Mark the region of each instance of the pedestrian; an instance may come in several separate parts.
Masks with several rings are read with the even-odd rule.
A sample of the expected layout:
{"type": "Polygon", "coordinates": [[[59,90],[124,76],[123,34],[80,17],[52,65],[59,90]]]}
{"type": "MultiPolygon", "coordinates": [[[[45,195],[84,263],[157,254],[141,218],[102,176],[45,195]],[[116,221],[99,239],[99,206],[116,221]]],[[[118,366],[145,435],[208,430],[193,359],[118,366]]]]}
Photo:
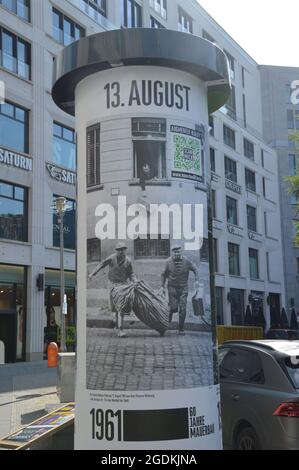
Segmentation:
{"type": "Polygon", "coordinates": [[[115,249],[116,253],[111,255],[97,266],[88,277],[91,279],[101,270],[109,266],[108,278],[110,282],[110,300],[112,312],[115,312],[115,322],[116,326],[119,330],[118,335],[120,337],[124,337],[127,335],[124,331],[124,315],[128,312],[118,311],[111,297],[111,292],[113,288],[121,286],[130,282],[136,282],[136,278],[134,274],[131,260],[127,255],[127,246],[123,243],[118,243],[115,249]]]}
{"type": "Polygon", "coordinates": [[[182,247],[179,245],[174,245],[171,250],[171,256],[167,261],[162,276],[162,291],[165,296],[165,291],[166,281],[168,281],[169,307],[170,309],[169,323],[172,323],[173,314],[179,312],[179,334],[184,336],[185,332],[184,329],[187,310],[188,286],[189,274],[191,270],[194,274],[195,278],[195,283],[194,285],[196,292],[199,288],[199,273],[197,268],[194,263],[182,254],[182,247]]]}
{"type": "Polygon", "coordinates": [[[142,166],[141,170],[140,181],[141,188],[145,196],[146,186],[146,182],[151,179],[151,169],[148,163],[144,163],[142,166]]]}

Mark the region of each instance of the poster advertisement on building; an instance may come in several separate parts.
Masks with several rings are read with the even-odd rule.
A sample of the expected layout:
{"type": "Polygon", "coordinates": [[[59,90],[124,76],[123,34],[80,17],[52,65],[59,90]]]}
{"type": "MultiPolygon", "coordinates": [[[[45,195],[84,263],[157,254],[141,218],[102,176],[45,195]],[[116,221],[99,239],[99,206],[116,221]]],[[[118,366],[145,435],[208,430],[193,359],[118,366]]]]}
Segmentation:
{"type": "Polygon", "coordinates": [[[76,449],[221,449],[218,369],[213,314],[211,306],[211,284],[209,258],[206,254],[208,235],[208,211],[209,171],[207,167],[208,117],[207,87],[195,74],[164,66],[156,66],[154,60],[152,65],[133,65],[111,68],[89,74],[77,84],[75,93],[76,129],[78,140],[78,298],[78,352],[76,406],[76,449]]]}

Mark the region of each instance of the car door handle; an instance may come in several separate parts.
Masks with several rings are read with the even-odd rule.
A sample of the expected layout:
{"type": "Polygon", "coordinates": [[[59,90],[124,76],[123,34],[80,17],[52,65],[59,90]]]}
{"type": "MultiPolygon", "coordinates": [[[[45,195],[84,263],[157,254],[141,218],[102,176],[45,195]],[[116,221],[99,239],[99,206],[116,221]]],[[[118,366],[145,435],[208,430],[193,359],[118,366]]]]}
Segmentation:
{"type": "Polygon", "coordinates": [[[238,401],[240,397],[239,396],[238,394],[232,394],[232,398],[234,401],[238,401]]]}

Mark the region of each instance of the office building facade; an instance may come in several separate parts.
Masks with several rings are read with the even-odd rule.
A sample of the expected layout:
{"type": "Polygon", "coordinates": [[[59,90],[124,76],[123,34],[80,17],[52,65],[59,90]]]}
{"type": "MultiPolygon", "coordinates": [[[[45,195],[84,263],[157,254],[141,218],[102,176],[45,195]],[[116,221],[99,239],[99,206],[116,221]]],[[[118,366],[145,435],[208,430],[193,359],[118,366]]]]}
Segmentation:
{"type": "MultiPolygon", "coordinates": [[[[209,149],[213,174],[213,193],[217,311],[219,324],[243,325],[247,305],[251,305],[255,318],[262,309],[268,327],[285,302],[279,202],[277,159],[275,151],[263,141],[263,134],[260,70],[254,60],[193,0],[0,0],[0,80],[5,84],[5,100],[0,106],[0,326],[6,347],[8,361],[42,359],[47,342],[58,335],[60,319],[59,242],[59,226],[54,206],[56,196],[64,196],[67,200],[64,234],[65,252],[66,290],[68,301],[68,347],[72,351],[76,319],[75,286],[76,138],[74,131],[74,119],[60,110],[53,102],[51,95],[53,58],[68,44],[87,35],[122,27],[168,28],[201,36],[216,43],[225,50],[229,59],[233,90],[228,104],[210,118],[211,135],[209,149]]],[[[164,240],[136,244],[131,255],[137,263],[154,262],[155,257],[168,257],[170,248],[164,240]]],[[[100,132],[95,126],[89,130],[89,150],[93,156],[93,170],[89,176],[89,185],[100,185],[103,161],[101,157],[100,132]]],[[[98,262],[101,257],[101,245],[91,233],[87,248],[90,262],[98,262]]],[[[132,137],[132,180],[138,178],[138,165],[133,149],[137,145],[132,137]]],[[[205,241],[201,253],[202,262],[207,260],[207,245],[205,241]]],[[[158,170],[165,179],[171,176],[162,174],[167,170],[160,165],[158,170]]]]}

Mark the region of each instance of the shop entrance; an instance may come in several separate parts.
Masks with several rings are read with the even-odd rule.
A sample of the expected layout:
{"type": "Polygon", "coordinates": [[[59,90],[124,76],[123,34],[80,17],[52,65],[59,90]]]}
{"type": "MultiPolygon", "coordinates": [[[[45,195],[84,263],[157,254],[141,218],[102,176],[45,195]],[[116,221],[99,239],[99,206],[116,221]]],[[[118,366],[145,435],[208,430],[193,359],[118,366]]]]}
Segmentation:
{"type": "MultiPolygon", "coordinates": [[[[60,271],[46,269],[46,280],[45,303],[44,328],[44,354],[46,358],[47,348],[50,342],[55,342],[60,345],[61,316],[60,309],[60,271]]],[[[66,329],[66,344],[68,352],[72,352],[75,351],[76,341],[76,322],[75,299],[75,273],[65,271],[65,292],[67,296],[67,314],[65,319],[66,329]]]]}
{"type": "Polygon", "coordinates": [[[12,363],[16,362],[16,356],[17,350],[16,352],[17,330],[17,317],[16,312],[12,311],[0,311],[0,341],[4,342],[5,350],[5,363],[12,363]]]}
{"type": "Polygon", "coordinates": [[[7,265],[0,264],[0,340],[4,342],[5,346],[5,363],[12,363],[25,360],[26,333],[26,268],[17,266],[7,265]]]}
{"type": "Polygon", "coordinates": [[[270,293],[269,296],[270,312],[271,324],[271,328],[279,328],[280,322],[280,314],[281,310],[280,299],[280,294],[278,294],[270,293]]]}

